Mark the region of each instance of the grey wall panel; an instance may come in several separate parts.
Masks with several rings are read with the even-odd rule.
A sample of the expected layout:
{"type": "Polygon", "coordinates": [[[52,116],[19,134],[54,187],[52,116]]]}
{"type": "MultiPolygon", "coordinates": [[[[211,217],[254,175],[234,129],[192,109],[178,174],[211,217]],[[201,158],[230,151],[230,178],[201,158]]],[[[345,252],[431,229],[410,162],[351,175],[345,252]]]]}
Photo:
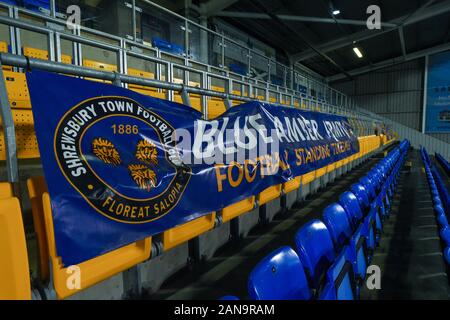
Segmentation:
{"type": "MultiPolygon", "coordinates": [[[[424,59],[419,59],[355,77],[353,80],[337,83],[332,86],[354,98],[358,105],[367,110],[380,115],[411,128],[419,131],[422,129],[423,105],[424,59]]],[[[450,143],[450,134],[429,134],[435,138],[450,143]]]]}

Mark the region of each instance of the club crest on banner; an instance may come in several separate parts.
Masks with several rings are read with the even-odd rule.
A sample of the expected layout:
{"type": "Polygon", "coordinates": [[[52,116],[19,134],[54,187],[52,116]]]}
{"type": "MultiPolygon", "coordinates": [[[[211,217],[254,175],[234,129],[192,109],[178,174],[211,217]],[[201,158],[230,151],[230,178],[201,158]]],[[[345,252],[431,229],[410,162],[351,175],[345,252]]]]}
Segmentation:
{"type": "Polygon", "coordinates": [[[175,130],[167,121],[157,114],[148,110],[132,99],[124,97],[96,97],[78,104],[65,113],[57,126],[54,137],[54,151],[59,166],[68,181],[97,212],[113,220],[124,223],[144,223],[156,220],[169,213],[179,202],[190,179],[192,169],[172,160],[175,149],[175,130]]]}

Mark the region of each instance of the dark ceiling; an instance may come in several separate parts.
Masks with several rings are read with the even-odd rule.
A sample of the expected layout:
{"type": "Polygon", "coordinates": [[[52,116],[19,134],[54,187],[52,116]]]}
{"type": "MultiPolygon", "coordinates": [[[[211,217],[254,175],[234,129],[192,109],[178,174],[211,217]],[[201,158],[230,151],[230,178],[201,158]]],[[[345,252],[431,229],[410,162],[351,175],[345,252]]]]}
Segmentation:
{"type": "Polygon", "coordinates": [[[215,15],[234,26],[283,52],[318,73],[326,77],[347,73],[355,69],[373,65],[394,58],[406,58],[409,54],[450,42],[450,0],[442,0],[334,0],[237,0],[215,15]],[[377,4],[381,9],[382,22],[392,22],[396,25],[385,26],[380,30],[368,30],[365,25],[346,24],[333,19],[356,20],[365,22],[369,16],[366,12],[367,6],[377,4]],[[334,20],[326,22],[295,21],[279,17],[281,15],[322,18],[334,20]],[[327,48],[330,42],[340,38],[345,44],[331,49],[327,48]],[[363,53],[363,58],[357,58],[353,51],[354,46],[359,47],[363,53]],[[403,24],[404,52],[401,43],[401,37],[398,26],[403,24]],[[353,45],[354,36],[362,33],[370,36],[361,38],[353,45]],[[335,16],[331,14],[332,9],[340,9],[340,14],[335,16]],[[306,57],[301,55],[306,53],[311,53],[306,57]],[[375,37],[371,35],[381,33],[375,37]]]}

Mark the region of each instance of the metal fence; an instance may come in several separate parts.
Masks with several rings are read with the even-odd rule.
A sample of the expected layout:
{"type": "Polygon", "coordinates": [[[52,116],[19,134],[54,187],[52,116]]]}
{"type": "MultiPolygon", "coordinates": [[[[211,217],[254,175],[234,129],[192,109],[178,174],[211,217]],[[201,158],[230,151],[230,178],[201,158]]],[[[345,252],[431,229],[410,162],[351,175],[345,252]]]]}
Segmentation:
{"type": "MultiPolygon", "coordinates": [[[[190,20],[150,1],[130,1],[127,5],[131,11],[130,20],[130,35],[119,36],[92,28],[81,26],[80,30],[75,31],[67,30],[65,18],[65,2],[61,0],[52,0],[49,13],[32,11],[24,8],[10,6],[0,2],[0,8],[7,12],[0,23],[12,27],[10,34],[11,53],[20,54],[24,38],[21,34],[21,29],[45,35],[49,37],[49,59],[56,62],[63,46],[62,42],[71,43],[75,64],[81,65],[84,51],[93,44],[87,40],[95,40],[97,48],[101,47],[105,50],[113,50],[122,47],[126,47],[131,51],[138,53],[146,50],[146,55],[193,68],[207,71],[262,88],[323,102],[352,109],[355,105],[354,101],[344,94],[322,82],[318,81],[306,74],[284,65],[272,58],[268,58],[261,52],[250,48],[222,34],[207,28],[203,25],[190,20]],[[177,43],[184,47],[183,52],[177,55],[163,51],[153,46],[139,36],[138,14],[143,12],[142,6],[147,6],[146,13],[154,16],[163,15],[166,20],[175,25],[180,27],[170,33],[177,43]],[[239,74],[231,71],[229,67],[230,61],[236,61],[238,56],[245,64],[247,68],[246,74],[239,74]],[[205,48],[213,55],[214,59],[205,57],[205,48]],[[67,34],[87,39],[77,41],[67,34]],[[14,25],[6,17],[23,23],[14,25]],[[300,85],[306,92],[298,91],[300,85]],[[252,74],[251,70],[258,70],[252,74]]],[[[126,71],[126,60],[114,59],[120,72],[126,71]]]]}

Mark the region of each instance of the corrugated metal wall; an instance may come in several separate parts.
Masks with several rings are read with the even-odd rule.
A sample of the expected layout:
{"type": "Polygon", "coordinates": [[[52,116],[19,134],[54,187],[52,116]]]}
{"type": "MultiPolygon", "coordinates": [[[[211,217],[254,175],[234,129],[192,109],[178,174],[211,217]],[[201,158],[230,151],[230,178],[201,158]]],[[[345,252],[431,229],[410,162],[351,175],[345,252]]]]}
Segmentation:
{"type": "MultiPolygon", "coordinates": [[[[420,131],[422,127],[423,86],[424,74],[424,58],[412,61],[386,68],[370,73],[355,77],[354,80],[336,83],[333,87],[355,98],[359,106],[370,111],[378,114],[409,127],[420,131]]],[[[450,134],[430,134],[431,136],[449,143],[450,141],[450,134]]]]}

